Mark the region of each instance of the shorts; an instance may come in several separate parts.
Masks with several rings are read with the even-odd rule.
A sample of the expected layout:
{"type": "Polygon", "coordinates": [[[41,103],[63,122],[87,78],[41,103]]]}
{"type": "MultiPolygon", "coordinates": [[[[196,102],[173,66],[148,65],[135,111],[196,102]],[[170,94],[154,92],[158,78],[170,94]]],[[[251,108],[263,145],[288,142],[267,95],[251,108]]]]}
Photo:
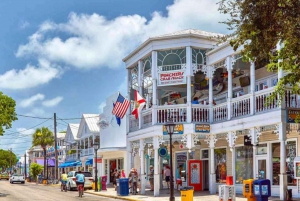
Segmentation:
{"type": "Polygon", "coordinates": [[[182,185],[182,180],[180,179],[176,179],[176,184],[178,184],[182,185]]]}
{"type": "Polygon", "coordinates": [[[150,178],[149,181],[151,186],[152,185],[154,184],[154,178],[150,178]]]}
{"type": "Polygon", "coordinates": [[[170,176],[166,176],[165,179],[166,182],[170,182],[170,176]]]}
{"type": "Polygon", "coordinates": [[[67,184],[67,181],[62,180],[61,183],[65,185],[67,184]]]}
{"type": "Polygon", "coordinates": [[[76,180],[76,186],[77,186],[81,184],[83,184],[83,189],[84,187],[84,182],[77,182],[76,180]]]}

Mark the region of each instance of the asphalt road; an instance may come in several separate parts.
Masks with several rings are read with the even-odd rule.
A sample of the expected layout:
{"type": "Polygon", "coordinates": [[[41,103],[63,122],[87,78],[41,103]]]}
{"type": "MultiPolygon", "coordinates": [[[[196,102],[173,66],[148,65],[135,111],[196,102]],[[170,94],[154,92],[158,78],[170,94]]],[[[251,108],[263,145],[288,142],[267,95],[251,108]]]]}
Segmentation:
{"type": "Polygon", "coordinates": [[[94,195],[88,194],[84,194],[82,198],[78,198],[78,192],[76,191],[61,192],[60,188],[57,186],[45,186],[40,184],[38,185],[30,183],[21,184],[19,183],[10,184],[8,180],[0,180],[0,201],[76,201],[80,200],[91,201],[101,200],[110,201],[116,201],[115,199],[111,198],[102,197],[94,195]]]}

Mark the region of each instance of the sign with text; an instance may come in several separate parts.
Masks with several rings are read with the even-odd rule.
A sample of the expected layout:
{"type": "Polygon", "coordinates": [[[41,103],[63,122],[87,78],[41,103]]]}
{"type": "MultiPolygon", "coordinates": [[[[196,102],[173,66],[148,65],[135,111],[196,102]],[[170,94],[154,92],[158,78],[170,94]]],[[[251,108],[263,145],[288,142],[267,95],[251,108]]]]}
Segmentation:
{"type": "Polygon", "coordinates": [[[198,133],[210,133],[210,125],[208,124],[195,124],[195,132],[198,133]]]}
{"type": "Polygon", "coordinates": [[[97,158],[97,163],[102,163],[102,158],[97,158]]]}
{"type": "MultiPolygon", "coordinates": [[[[176,124],[175,128],[174,129],[174,133],[172,134],[183,134],[184,132],[183,124],[176,124]]],[[[168,133],[166,128],[163,124],[163,135],[168,135],[168,133]]]]}
{"type": "Polygon", "coordinates": [[[173,71],[159,72],[158,75],[158,86],[178,85],[182,84],[186,84],[186,78],[184,74],[185,74],[183,70],[179,70],[181,71],[173,71]]]}
{"type": "Polygon", "coordinates": [[[294,108],[292,109],[287,109],[287,123],[296,123],[296,119],[299,119],[300,121],[300,109],[296,109],[294,108]]]}

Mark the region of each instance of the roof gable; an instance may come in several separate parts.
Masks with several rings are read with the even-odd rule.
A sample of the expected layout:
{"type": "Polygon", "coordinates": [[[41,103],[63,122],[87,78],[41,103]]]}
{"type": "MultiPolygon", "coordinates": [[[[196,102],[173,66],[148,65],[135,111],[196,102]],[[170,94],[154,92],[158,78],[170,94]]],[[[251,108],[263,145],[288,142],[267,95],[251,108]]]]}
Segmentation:
{"type": "Polygon", "coordinates": [[[68,124],[66,135],[65,137],[65,141],[70,143],[74,142],[77,138],[78,128],[79,130],[79,124],[68,124]]]}
{"type": "Polygon", "coordinates": [[[99,119],[100,114],[83,114],[80,123],[79,128],[77,134],[77,138],[81,138],[83,136],[88,133],[89,134],[98,134],[100,131],[100,129],[98,125],[99,119]]]}

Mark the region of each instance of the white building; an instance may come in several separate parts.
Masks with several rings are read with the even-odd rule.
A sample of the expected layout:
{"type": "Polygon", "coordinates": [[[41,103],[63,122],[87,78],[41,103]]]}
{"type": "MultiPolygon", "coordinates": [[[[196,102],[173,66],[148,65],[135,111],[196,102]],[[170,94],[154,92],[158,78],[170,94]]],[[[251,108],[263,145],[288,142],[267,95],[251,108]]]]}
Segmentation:
{"type": "Polygon", "coordinates": [[[138,90],[141,95],[149,98],[148,107],[142,111],[141,117],[137,120],[129,118],[129,132],[127,136],[127,147],[128,153],[132,153],[133,158],[129,157],[127,163],[136,167],[140,167],[141,179],[141,193],[144,194],[147,181],[145,177],[149,169],[150,164],[154,164],[154,195],[159,196],[159,190],[163,188],[163,181],[161,173],[164,165],[169,163],[168,157],[160,157],[158,151],[162,147],[169,149],[169,136],[163,133],[163,126],[169,119],[178,124],[176,132],[173,136],[173,172],[177,179],[176,170],[180,165],[182,185],[194,186],[195,190],[209,190],[212,194],[216,193],[218,185],[224,183],[227,175],[232,175],[237,193],[242,193],[242,180],[259,176],[271,180],[273,196],[278,196],[283,199],[287,184],[293,191],[293,196],[298,192],[293,169],[293,160],[299,154],[297,125],[292,123],[292,116],[287,122],[287,112],[292,113],[300,106],[300,99],[287,89],[285,99],[281,102],[275,100],[266,106],[267,98],[273,91],[278,81],[283,75],[283,71],[269,73],[263,63],[246,63],[241,60],[239,50],[235,52],[228,43],[217,45],[216,34],[190,29],[166,35],[150,38],[143,43],[123,60],[128,70],[128,96],[132,99],[133,90],[138,90]],[[254,146],[244,146],[244,139],[249,139],[254,146]],[[196,96],[200,104],[191,103],[196,96]]]}

